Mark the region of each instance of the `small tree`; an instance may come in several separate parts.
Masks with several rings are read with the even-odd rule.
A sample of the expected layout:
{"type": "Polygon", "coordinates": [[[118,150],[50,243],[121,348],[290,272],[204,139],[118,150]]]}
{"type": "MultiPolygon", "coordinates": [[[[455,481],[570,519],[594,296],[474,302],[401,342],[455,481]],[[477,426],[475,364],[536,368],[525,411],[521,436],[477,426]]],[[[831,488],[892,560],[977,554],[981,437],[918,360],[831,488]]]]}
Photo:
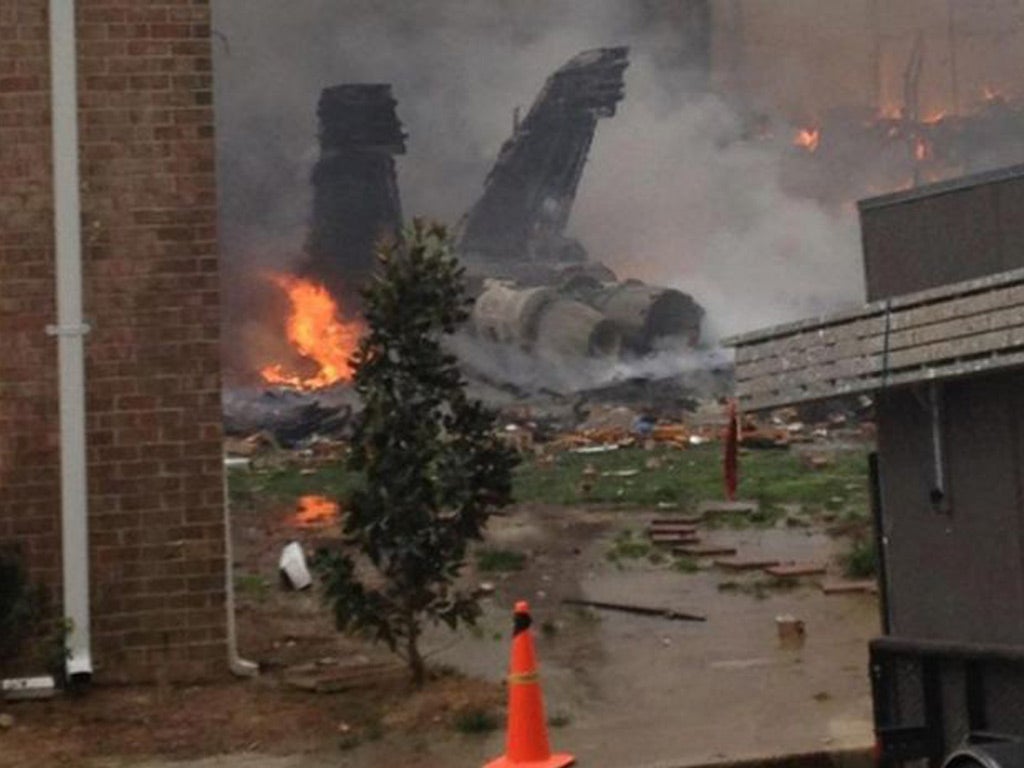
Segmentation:
{"type": "Polygon", "coordinates": [[[336,553],[324,556],[326,588],[339,629],[368,631],[405,659],[416,685],[424,683],[426,666],[419,646],[425,618],[455,628],[461,620],[471,624],[481,612],[475,598],[453,588],[464,563],[469,541],[481,538],[490,513],[510,502],[515,454],[494,434],[495,414],[468,398],[455,358],[444,351],[443,340],[468,318],[461,268],[451,252],[445,228],[416,221],[396,242],[378,247],[379,274],[363,294],[368,329],[354,358],[354,385],[364,405],[354,436],[348,465],[365,481],[347,500],[345,538],[361,557],[336,553]]]}

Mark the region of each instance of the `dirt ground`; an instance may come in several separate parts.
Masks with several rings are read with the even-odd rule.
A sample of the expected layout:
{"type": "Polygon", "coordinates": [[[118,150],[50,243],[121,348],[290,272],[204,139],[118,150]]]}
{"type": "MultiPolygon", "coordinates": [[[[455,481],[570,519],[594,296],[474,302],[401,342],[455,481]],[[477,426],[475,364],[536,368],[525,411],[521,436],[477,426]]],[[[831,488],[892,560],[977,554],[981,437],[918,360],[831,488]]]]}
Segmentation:
{"type": "MultiPolygon", "coordinates": [[[[316,594],[282,591],[276,580],[276,559],[284,542],[293,537],[310,543],[332,534],[332,523],[297,529],[290,510],[251,504],[235,510],[241,653],[263,665],[261,678],[193,688],[95,689],[82,697],[6,706],[16,724],[0,734],[0,766],[88,766],[108,768],[158,768],[171,759],[178,768],[287,768],[328,766],[434,768],[477,765],[502,751],[502,682],[507,661],[511,603],[518,598],[530,599],[554,744],[576,754],[581,764],[614,768],[700,764],[751,757],[868,746],[871,740],[866,643],[877,631],[877,599],[866,595],[824,596],[813,579],[792,589],[753,589],[757,576],[725,574],[704,560],[696,572],[685,573],[645,558],[608,559],[623,529],[639,531],[653,513],[556,507],[520,508],[493,521],[488,545],[526,553],[526,568],[506,573],[469,575],[495,584],[479,629],[454,635],[442,629],[429,633],[426,651],[442,675],[421,692],[412,693],[400,680],[334,695],[294,690],[283,681],[290,664],[363,655],[368,659],[388,659],[386,653],[336,635],[316,594]],[[565,597],[644,604],[705,615],[706,623],[688,623],[563,605],[565,597]],[[780,649],[775,618],[788,613],[806,622],[806,643],[796,650],[780,649]],[[466,713],[493,712],[499,727],[480,734],[460,725],[466,713]]],[[[706,532],[705,540],[737,546],[741,555],[764,555],[786,560],[833,560],[845,544],[822,531],[821,526],[721,529],[706,532]]]]}

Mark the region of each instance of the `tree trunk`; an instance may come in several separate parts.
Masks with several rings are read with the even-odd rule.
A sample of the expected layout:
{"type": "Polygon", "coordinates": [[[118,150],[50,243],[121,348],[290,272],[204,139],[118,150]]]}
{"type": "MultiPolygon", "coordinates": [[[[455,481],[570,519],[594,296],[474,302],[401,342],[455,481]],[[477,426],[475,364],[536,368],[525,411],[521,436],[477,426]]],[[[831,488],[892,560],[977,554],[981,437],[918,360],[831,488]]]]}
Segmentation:
{"type": "Polygon", "coordinates": [[[407,642],[406,655],[414,686],[417,688],[422,688],[426,678],[426,670],[425,663],[418,646],[419,637],[420,633],[419,628],[414,621],[410,621],[407,642]]]}

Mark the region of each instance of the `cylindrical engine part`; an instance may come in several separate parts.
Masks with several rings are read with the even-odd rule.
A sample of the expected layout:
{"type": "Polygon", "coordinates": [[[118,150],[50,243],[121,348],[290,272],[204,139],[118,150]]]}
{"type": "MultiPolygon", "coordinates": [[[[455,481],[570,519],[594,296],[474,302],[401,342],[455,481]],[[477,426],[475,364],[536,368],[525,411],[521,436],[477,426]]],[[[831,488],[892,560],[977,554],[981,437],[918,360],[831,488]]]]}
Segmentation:
{"type": "Polygon", "coordinates": [[[586,298],[587,303],[602,313],[620,329],[624,344],[632,350],[641,353],[650,351],[658,340],[667,337],[682,337],[693,346],[699,339],[703,310],[689,295],[674,289],[648,285],[639,281],[630,280],[623,283],[606,285],[601,290],[589,292],[586,298]]]}
{"type": "Polygon", "coordinates": [[[605,358],[618,356],[621,345],[621,336],[614,323],[592,308],[579,302],[567,299],[558,299],[545,305],[541,310],[537,327],[536,348],[544,357],[567,358],[605,358]]]}
{"type": "Polygon", "coordinates": [[[489,282],[475,301],[471,315],[472,325],[476,332],[485,339],[502,344],[516,344],[524,348],[531,347],[536,334],[537,321],[541,308],[557,298],[555,292],[548,288],[517,289],[501,282],[489,282]]]}
{"type": "Polygon", "coordinates": [[[574,300],[560,297],[553,289],[542,287],[519,289],[501,282],[490,282],[476,299],[471,315],[472,327],[479,336],[495,343],[515,345],[527,351],[536,351],[550,357],[568,358],[607,357],[617,356],[621,346],[621,335],[613,323],[591,307],[574,300]]]}

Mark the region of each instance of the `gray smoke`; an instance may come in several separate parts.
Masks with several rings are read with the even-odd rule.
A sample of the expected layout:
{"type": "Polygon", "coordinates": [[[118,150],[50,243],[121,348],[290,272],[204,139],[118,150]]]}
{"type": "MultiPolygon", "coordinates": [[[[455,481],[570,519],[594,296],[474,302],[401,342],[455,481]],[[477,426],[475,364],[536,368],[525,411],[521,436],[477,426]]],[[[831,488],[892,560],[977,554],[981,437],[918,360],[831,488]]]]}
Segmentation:
{"type": "MultiPolygon", "coordinates": [[[[408,136],[408,154],[397,159],[404,214],[434,217],[454,224],[481,192],[486,174],[511,130],[513,108],[527,108],[548,75],[580,50],[607,45],[630,45],[632,65],[626,73],[626,96],[616,117],[600,122],[568,233],[620,274],[683,289],[707,307],[708,339],[838,308],[861,300],[863,293],[856,214],[851,206],[837,207],[788,194],[779,180],[786,153],[792,153],[790,124],[772,114],[777,135],[752,141],[743,99],[706,92],[687,16],[680,9],[702,4],[653,0],[451,0],[214,0],[216,103],[228,345],[239,368],[238,350],[264,352],[279,342],[264,322],[271,297],[259,279],[261,269],[287,269],[301,256],[310,212],[309,173],[317,154],[315,108],[321,88],[341,83],[391,82],[408,136]]],[[[774,83],[765,93],[785,91],[785,84],[774,83]]]]}

